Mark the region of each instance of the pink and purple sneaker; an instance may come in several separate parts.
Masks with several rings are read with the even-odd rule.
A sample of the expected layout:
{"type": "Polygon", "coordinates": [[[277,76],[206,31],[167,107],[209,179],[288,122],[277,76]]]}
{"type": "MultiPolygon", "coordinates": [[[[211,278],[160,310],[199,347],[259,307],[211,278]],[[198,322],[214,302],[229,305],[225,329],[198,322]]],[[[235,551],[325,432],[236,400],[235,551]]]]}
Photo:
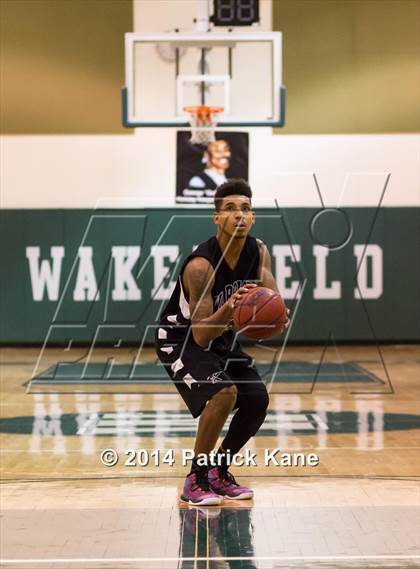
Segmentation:
{"type": "Polygon", "coordinates": [[[192,472],[186,478],[182,495],[181,494],[181,499],[191,505],[199,506],[220,505],[224,499],[211,489],[207,477],[207,473],[204,474],[192,472]]]}
{"type": "Polygon", "coordinates": [[[226,499],[235,500],[253,499],[253,491],[249,488],[239,485],[232,474],[227,471],[228,470],[217,466],[210,469],[208,474],[208,478],[211,490],[220,496],[222,496],[226,499]]]}

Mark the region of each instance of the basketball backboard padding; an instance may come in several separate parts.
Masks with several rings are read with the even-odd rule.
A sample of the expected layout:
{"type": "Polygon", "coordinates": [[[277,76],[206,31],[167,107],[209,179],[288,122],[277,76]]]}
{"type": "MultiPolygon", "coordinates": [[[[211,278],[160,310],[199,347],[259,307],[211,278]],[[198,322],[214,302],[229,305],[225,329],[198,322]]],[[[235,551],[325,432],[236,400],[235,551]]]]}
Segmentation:
{"type": "Polygon", "coordinates": [[[126,84],[123,90],[123,124],[127,127],[185,127],[189,125],[188,115],[184,111],[184,107],[202,105],[224,107],[224,112],[219,116],[218,127],[250,126],[265,126],[280,127],[285,125],[285,89],[282,83],[281,32],[218,33],[206,32],[143,34],[129,33],[125,36],[126,84]]]}

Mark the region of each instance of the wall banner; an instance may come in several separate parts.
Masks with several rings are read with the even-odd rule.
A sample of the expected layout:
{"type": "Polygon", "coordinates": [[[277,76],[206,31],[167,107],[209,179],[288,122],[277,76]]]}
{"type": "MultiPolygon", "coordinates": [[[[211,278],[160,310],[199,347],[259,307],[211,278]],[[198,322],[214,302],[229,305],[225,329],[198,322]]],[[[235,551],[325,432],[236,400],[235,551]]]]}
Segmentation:
{"type": "MultiPolygon", "coordinates": [[[[4,210],[0,212],[0,314],[0,343],[43,342],[47,337],[50,344],[70,341],[91,342],[94,336],[98,343],[117,342],[119,337],[131,342],[148,341],[153,338],[153,329],[174,286],[183,261],[195,247],[216,232],[211,209],[171,209],[116,210],[4,210]]],[[[287,208],[282,210],[258,208],[252,234],[265,242],[271,254],[273,273],[284,297],[294,316],[289,339],[299,341],[323,341],[330,338],[340,341],[418,341],[420,316],[418,288],[420,280],[419,208],[348,208],[334,212],[312,208],[287,208]]]]}
{"type": "Polygon", "coordinates": [[[177,162],[176,185],[176,199],[177,203],[196,204],[212,204],[215,191],[217,187],[229,178],[242,178],[248,181],[248,133],[242,132],[216,132],[215,141],[205,146],[191,145],[189,141],[192,134],[188,131],[177,131],[177,162]]]}

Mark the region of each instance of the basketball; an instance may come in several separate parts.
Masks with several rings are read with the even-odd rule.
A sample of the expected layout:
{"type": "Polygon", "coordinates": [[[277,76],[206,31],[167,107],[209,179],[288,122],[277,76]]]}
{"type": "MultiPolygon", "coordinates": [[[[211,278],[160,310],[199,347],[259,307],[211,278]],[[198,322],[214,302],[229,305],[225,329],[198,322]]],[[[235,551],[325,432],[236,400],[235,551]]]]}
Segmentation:
{"type": "Polygon", "coordinates": [[[234,313],[234,322],[236,329],[240,331],[246,336],[253,339],[267,339],[273,337],[281,331],[287,319],[287,309],[281,295],[270,289],[263,287],[259,287],[244,295],[236,305],[234,313]]]}

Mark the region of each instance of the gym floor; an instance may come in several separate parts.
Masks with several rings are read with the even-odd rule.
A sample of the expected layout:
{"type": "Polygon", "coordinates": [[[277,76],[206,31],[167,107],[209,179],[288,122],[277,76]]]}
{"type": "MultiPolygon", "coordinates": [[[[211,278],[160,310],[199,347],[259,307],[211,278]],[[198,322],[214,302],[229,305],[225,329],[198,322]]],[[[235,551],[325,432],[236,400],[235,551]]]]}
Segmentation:
{"type": "MultiPolygon", "coordinates": [[[[271,383],[270,409],[264,426],[246,447],[257,465],[233,467],[235,476],[255,489],[255,500],[225,502],[221,507],[191,508],[177,499],[188,467],[182,464],[182,449],[191,449],[196,425],[171,385],[164,378],[154,384],[101,380],[87,384],[72,378],[29,382],[39,356],[39,348],[5,348],[1,350],[1,421],[3,530],[1,534],[3,567],[41,568],[88,567],[190,568],[383,567],[417,567],[420,559],[419,496],[419,346],[377,346],[291,347],[284,351],[279,369],[288,370],[271,383]],[[319,457],[318,466],[287,466],[280,460],[287,454],[296,458],[298,452],[319,457]],[[101,451],[113,448],[119,455],[119,463],[110,468],[101,462],[101,451]],[[266,454],[280,448],[273,461],[266,454]]],[[[63,352],[52,348],[42,355],[41,373],[59,362],[63,352]]],[[[108,361],[106,348],[95,353],[89,365],[108,361]]],[[[152,349],[146,354],[145,362],[153,363],[155,355],[152,349]]],[[[87,353],[80,348],[78,355],[82,363],[87,353]]],[[[258,349],[250,352],[261,362],[258,349]]]]}

